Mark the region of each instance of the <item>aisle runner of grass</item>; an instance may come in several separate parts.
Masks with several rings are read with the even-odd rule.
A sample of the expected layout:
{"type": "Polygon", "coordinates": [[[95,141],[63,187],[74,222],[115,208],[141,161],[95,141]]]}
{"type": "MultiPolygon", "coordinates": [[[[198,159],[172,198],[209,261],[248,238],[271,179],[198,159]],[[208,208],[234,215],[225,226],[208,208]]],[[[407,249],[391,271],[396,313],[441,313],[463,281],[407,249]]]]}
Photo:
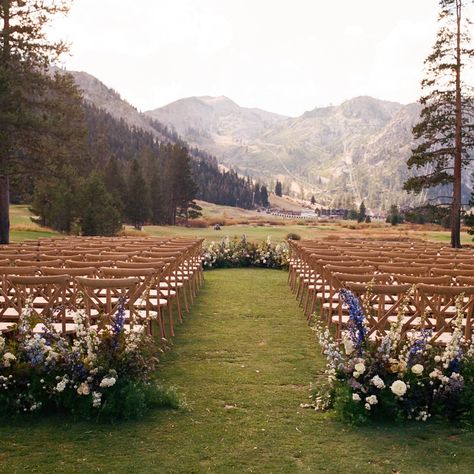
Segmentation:
{"type": "Polygon", "coordinates": [[[395,473],[472,472],[474,434],[432,424],[411,424],[407,426],[388,426],[351,429],[333,420],[332,415],[299,408],[300,403],[308,402],[308,384],[322,369],[324,363],[313,342],[313,336],[286,285],[287,273],[273,270],[239,269],[235,270],[217,270],[206,273],[206,281],[190,316],[178,329],[173,350],[163,357],[160,372],[165,381],[187,397],[188,409],[180,411],[158,411],[143,420],[110,426],[90,423],[77,423],[57,417],[38,419],[28,418],[0,425],[0,472],[119,472],[124,473],[261,472],[395,473]]]}

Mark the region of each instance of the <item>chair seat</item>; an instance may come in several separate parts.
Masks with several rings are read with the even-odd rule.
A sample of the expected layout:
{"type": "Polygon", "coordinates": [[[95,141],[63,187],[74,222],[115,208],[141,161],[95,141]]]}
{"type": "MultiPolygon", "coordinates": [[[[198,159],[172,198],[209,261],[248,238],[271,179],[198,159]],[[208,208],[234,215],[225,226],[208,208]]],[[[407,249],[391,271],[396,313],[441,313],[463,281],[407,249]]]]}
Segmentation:
{"type": "MultiPolygon", "coordinates": [[[[131,325],[125,323],[124,327],[124,331],[127,333],[131,332],[131,331],[139,333],[140,333],[146,330],[144,325],[136,324],[131,327],[131,325]]],[[[93,325],[92,324],[91,329],[96,330],[98,329],[98,325],[93,325]]],[[[105,326],[108,330],[112,330],[112,326],[111,325],[107,325],[105,326]]]]}
{"type": "Polygon", "coordinates": [[[16,323],[8,322],[0,322],[0,334],[2,333],[9,332],[15,329],[16,325],[16,323]]]}
{"type": "MultiPolygon", "coordinates": [[[[33,333],[36,334],[44,334],[46,331],[47,333],[46,328],[44,324],[42,323],[37,323],[33,329],[33,333]]],[[[65,324],[66,328],[66,334],[74,334],[77,330],[77,325],[73,323],[67,323],[65,324]]],[[[59,333],[61,333],[63,329],[63,328],[61,323],[53,323],[52,326],[55,331],[59,333]]]]}

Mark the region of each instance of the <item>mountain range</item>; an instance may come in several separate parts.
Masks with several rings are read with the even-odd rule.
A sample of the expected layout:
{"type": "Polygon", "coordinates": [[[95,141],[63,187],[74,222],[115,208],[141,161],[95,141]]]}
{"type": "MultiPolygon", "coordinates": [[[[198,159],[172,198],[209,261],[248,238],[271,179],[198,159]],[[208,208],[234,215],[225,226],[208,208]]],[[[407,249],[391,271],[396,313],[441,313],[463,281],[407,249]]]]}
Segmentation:
{"type": "Polygon", "coordinates": [[[281,181],[286,192],[308,200],[313,194],[319,204],[334,207],[351,207],[363,201],[371,209],[388,209],[391,204],[406,205],[420,204],[427,195],[415,196],[402,191],[403,183],[409,175],[406,163],[413,146],[412,128],[419,118],[420,106],[416,103],[405,105],[364,96],[354,98],[336,106],[318,107],[297,117],[289,117],[255,108],[241,107],[226,96],[214,97],[207,96],[185,98],[162,107],[142,113],[126,102],[114,91],[89,74],[81,72],[72,72],[76,82],[83,91],[85,99],[132,126],[144,129],[154,134],[158,140],[173,141],[180,137],[191,146],[215,156],[220,164],[265,183],[272,188],[277,179],[281,181]]]}

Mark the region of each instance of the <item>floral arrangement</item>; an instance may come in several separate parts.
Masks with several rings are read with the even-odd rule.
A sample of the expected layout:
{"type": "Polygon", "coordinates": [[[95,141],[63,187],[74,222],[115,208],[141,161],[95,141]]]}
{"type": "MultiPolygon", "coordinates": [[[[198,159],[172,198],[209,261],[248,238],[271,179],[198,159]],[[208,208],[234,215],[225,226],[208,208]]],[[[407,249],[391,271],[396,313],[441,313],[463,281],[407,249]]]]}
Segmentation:
{"type": "Polygon", "coordinates": [[[289,258],[289,249],[287,243],[277,244],[273,244],[269,236],[266,241],[257,243],[249,242],[245,235],[239,240],[238,238],[230,239],[227,237],[218,243],[212,241],[203,252],[203,265],[205,269],[218,268],[253,267],[258,267],[279,269],[288,268],[289,258]]]}
{"type": "Polygon", "coordinates": [[[157,362],[156,345],[145,331],[130,331],[125,328],[125,313],[121,304],[110,325],[94,329],[88,326],[84,310],[68,311],[77,326],[75,337],[66,337],[56,332],[50,318],[41,319],[45,330],[38,334],[33,330],[39,321],[34,317],[29,302],[20,317],[17,331],[8,340],[0,335],[0,414],[5,415],[42,410],[64,411],[80,418],[95,418],[108,419],[131,418],[143,415],[150,406],[163,405],[177,407],[179,403],[174,393],[158,386],[154,377],[157,362]]]}
{"type": "Polygon", "coordinates": [[[411,294],[406,294],[404,303],[399,309],[396,320],[384,336],[367,338],[366,308],[362,308],[360,302],[350,291],[343,289],[340,294],[349,311],[349,325],[341,341],[336,341],[327,327],[318,319],[314,328],[327,361],[326,380],[314,390],[314,408],[321,410],[334,408],[338,416],[349,423],[360,424],[372,419],[388,420],[407,419],[425,421],[435,415],[464,421],[469,424],[474,423],[474,341],[464,341],[462,327],[464,315],[462,309],[462,295],[456,301],[456,318],[451,340],[445,347],[430,345],[432,331],[427,329],[415,330],[403,335],[403,321],[411,294]]]}

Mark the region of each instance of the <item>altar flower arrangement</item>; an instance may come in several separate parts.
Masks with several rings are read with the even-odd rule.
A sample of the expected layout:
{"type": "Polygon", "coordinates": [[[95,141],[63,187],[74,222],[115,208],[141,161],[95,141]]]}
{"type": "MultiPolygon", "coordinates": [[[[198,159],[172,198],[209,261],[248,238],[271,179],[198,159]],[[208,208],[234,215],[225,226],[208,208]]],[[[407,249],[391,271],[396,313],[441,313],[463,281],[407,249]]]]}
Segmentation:
{"type": "Polygon", "coordinates": [[[249,242],[245,235],[240,239],[236,238],[230,239],[226,237],[220,242],[212,242],[204,249],[203,256],[203,269],[222,268],[251,267],[258,267],[280,269],[288,268],[289,260],[289,249],[287,243],[273,244],[270,237],[260,243],[249,242]]]}
{"type": "Polygon", "coordinates": [[[77,418],[95,418],[108,419],[133,418],[141,416],[151,407],[157,404],[179,406],[176,394],[159,386],[156,379],[157,345],[144,330],[126,331],[124,305],[120,304],[111,324],[93,328],[89,326],[84,310],[80,309],[68,311],[68,316],[75,322],[77,329],[74,335],[64,336],[56,332],[50,318],[46,317],[40,321],[45,326],[41,333],[35,331],[38,321],[32,314],[29,303],[21,314],[17,330],[7,338],[0,336],[0,415],[8,415],[44,410],[66,412],[77,418]]]}
{"type": "Polygon", "coordinates": [[[352,424],[360,424],[372,419],[388,420],[407,419],[426,421],[433,416],[447,417],[463,421],[471,425],[474,420],[474,346],[472,340],[466,341],[463,337],[462,295],[456,300],[456,315],[451,339],[446,346],[436,346],[429,343],[433,333],[430,329],[413,330],[404,335],[402,323],[413,289],[406,295],[404,304],[400,306],[396,319],[384,336],[367,337],[366,308],[362,308],[360,302],[350,291],[343,289],[340,294],[349,312],[349,323],[341,341],[336,341],[323,321],[317,320],[314,329],[327,361],[326,380],[313,391],[314,407],[319,410],[333,408],[340,418],[352,424]]]}

